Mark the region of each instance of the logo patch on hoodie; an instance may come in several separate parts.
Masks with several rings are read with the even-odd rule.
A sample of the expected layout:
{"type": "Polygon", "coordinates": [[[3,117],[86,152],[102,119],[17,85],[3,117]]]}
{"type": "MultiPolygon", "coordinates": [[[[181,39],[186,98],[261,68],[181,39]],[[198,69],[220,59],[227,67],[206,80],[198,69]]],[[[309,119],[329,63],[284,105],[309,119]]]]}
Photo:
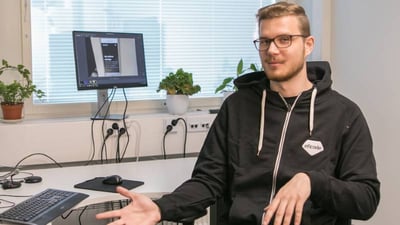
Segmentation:
{"type": "Polygon", "coordinates": [[[302,146],[305,151],[310,155],[313,156],[323,151],[325,149],[320,141],[310,140],[306,140],[303,144],[302,146]]]}

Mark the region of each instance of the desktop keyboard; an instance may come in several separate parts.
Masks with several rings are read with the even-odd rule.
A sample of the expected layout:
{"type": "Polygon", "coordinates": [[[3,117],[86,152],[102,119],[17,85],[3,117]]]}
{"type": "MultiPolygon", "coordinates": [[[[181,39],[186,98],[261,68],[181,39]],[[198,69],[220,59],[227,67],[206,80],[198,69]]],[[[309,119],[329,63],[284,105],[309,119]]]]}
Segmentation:
{"type": "Polygon", "coordinates": [[[4,212],[0,214],[0,221],[9,222],[20,224],[37,225],[46,225],[66,211],[70,209],[77,204],[89,196],[82,193],[53,189],[46,189],[46,190],[29,198],[26,200],[16,205],[4,212]]]}

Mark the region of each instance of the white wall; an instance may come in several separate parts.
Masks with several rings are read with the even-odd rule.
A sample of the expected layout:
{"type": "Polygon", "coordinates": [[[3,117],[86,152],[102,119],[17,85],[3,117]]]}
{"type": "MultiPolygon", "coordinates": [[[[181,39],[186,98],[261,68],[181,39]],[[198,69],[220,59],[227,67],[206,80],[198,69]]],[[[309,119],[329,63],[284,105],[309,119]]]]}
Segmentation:
{"type": "MultiPolygon", "coordinates": [[[[398,11],[400,7],[400,2],[396,0],[375,1],[371,0],[332,0],[333,35],[332,52],[332,63],[334,87],[359,104],[369,123],[374,142],[374,149],[378,166],[378,174],[382,184],[381,191],[382,196],[379,208],[375,216],[365,224],[384,225],[398,225],[400,220],[399,206],[400,198],[400,181],[399,177],[400,167],[399,159],[400,155],[398,140],[400,132],[400,96],[399,91],[400,77],[398,68],[400,61],[399,53],[400,49],[400,15],[398,11]]],[[[354,224],[364,224],[359,221],[354,224]]]]}
{"type": "MultiPolygon", "coordinates": [[[[54,119],[38,120],[26,120],[17,124],[0,123],[0,138],[1,142],[0,159],[0,166],[9,166],[13,167],[22,159],[26,156],[33,153],[43,153],[48,155],[59,163],[70,162],[80,162],[89,160],[93,153],[92,136],[91,138],[92,127],[91,129],[92,122],[88,117],[83,118],[54,119]]],[[[126,121],[128,133],[130,138],[127,150],[126,157],[133,158],[138,156],[143,159],[143,157],[161,157],[163,154],[163,138],[165,130],[166,122],[177,118],[184,118],[188,126],[195,123],[206,122],[211,124],[216,114],[209,114],[207,110],[200,112],[193,112],[180,116],[175,116],[167,114],[154,114],[130,115],[126,121]]],[[[165,150],[168,155],[179,155],[183,154],[184,148],[184,141],[185,127],[183,121],[179,120],[173,131],[166,136],[165,143],[165,150]]],[[[117,121],[108,121],[103,125],[102,120],[96,120],[93,127],[95,146],[95,160],[101,160],[101,153],[104,137],[102,133],[102,127],[105,132],[117,121]]],[[[186,145],[186,153],[198,153],[208,131],[198,132],[190,132],[190,127],[186,145]]],[[[107,139],[106,143],[108,155],[108,159],[115,158],[115,154],[117,147],[118,132],[115,130],[112,136],[107,139]]],[[[53,162],[46,157],[38,155],[23,161],[21,165],[38,164],[52,164],[53,162]]],[[[121,135],[120,142],[120,148],[122,152],[127,142],[127,135],[121,135]]],[[[118,121],[119,127],[123,127],[122,121],[118,121]]]]}
{"type": "Polygon", "coordinates": [[[20,35],[15,35],[21,33],[21,25],[20,6],[19,1],[9,0],[2,0],[0,3],[0,59],[7,58],[11,64],[21,63],[22,43],[20,35]]]}

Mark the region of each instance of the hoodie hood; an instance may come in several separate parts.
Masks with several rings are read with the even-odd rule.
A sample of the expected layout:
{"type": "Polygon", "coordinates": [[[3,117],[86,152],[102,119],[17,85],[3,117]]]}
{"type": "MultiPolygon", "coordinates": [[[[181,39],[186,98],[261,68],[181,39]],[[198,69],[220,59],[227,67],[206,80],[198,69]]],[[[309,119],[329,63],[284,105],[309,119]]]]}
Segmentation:
{"type": "MultiPolygon", "coordinates": [[[[311,138],[314,127],[314,108],[317,95],[317,91],[320,94],[326,91],[331,89],[332,82],[331,77],[331,71],[329,63],[324,61],[313,62],[307,62],[307,74],[308,78],[313,84],[312,90],[303,92],[303,93],[297,96],[292,106],[294,107],[297,103],[300,98],[304,92],[303,100],[309,101],[309,134],[311,138]]],[[[265,118],[265,107],[267,99],[267,90],[272,92],[270,89],[270,83],[265,74],[264,71],[260,71],[251,73],[241,76],[234,81],[234,83],[239,89],[251,88],[261,95],[260,114],[260,119],[258,147],[257,155],[259,155],[263,145],[264,128],[265,118]]]]}

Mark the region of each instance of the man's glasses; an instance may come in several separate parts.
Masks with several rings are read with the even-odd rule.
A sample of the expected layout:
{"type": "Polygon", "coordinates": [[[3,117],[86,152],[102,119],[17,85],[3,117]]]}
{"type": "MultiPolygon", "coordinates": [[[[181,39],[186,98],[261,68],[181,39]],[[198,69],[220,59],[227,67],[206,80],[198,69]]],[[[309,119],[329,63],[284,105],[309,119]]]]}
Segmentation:
{"type": "Polygon", "coordinates": [[[274,38],[270,39],[266,38],[262,38],[254,40],[253,42],[257,50],[262,51],[268,50],[268,49],[273,41],[275,45],[278,48],[287,48],[291,46],[293,37],[308,37],[304,35],[279,35],[274,38]]]}

